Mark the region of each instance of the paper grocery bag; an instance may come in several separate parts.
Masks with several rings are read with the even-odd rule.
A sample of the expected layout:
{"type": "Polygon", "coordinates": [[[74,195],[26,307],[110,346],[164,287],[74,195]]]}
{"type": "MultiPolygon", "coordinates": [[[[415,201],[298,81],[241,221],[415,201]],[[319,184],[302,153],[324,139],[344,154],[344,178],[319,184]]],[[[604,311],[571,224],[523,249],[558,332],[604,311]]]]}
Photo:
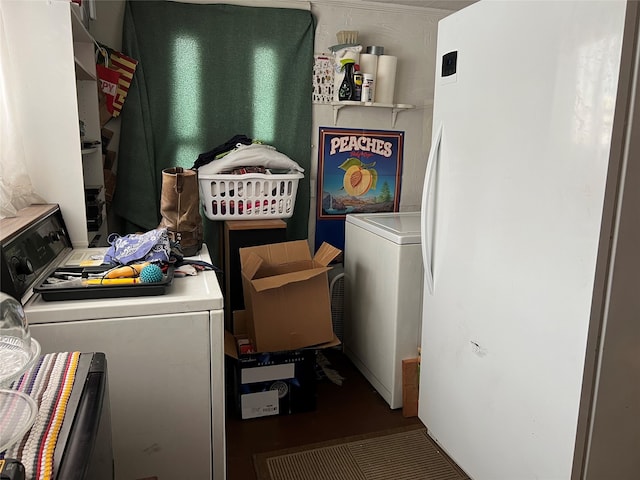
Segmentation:
{"type": "Polygon", "coordinates": [[[122,109],[125,100],[138,62],[120,52],[112,51],[110,57],[110,67],[118,71],[120,74],[116,96],[114,102],[114,116],[118,116],[122,109]]]}
{"type": "Polygon", "coordinates": [[[138,61],[118,51],[112,49],[103,45],[99,45],[97,52],[97,66],[103,72],[105,68],[118,74],[117,80],[114,85],[109,84],[110,89],[107,95],[112,95],[112,100],[108,106],[110,114],[114,117],[119,116],[123,107],[138,61]]]}
{"type": "Polygon", "coordinates": [[[120,73],[117,71],[96,63],[96,71],[100,84],[100,90],[105,94],[106,100],[106,106],[109,113],[113,116],[115,111],[114,102],[116,98],[120,73]]]}

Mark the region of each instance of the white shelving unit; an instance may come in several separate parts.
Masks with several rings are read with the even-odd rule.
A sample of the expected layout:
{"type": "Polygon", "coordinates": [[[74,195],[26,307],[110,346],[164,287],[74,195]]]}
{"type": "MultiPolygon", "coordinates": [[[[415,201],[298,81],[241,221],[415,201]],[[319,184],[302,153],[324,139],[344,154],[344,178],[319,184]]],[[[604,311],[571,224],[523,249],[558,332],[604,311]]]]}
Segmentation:
{"type": "MultiPolygon", "coordinates": [[[[85,141],[99,141],[101,137],[101,130],[99,118],[99,107],[97,91],[98,87],[94,51],[95,43],[93,38],[85,28],[77,13],[75,5],[71,4],[71,19],[77,94],[79,120],[83,121],[85,126],[85,141]]],[[[107,228],[102,157],[102,150],[100,145],[88,148],[81,148],[84,188],[97,186],[100,190],[96,200],[99,210],[98,223],[94,226],[88,226],[88,244],[93,245],[105,245],[108,233],[107,228]]]]}
{"type": "Polygon", "coordinates": [[[397,116],[399,112],[415,108],[415,106],[408,104],[388,104],[372,102],[346,101],[330,102],[333,108],[334,124],[335,126],[337,124],[338,112],[345,107],[361,107],[368,108],[366,107],[386,108],[390,110],[392,115],[392,127],[394,127],[396,122],[397,116]]]}
{"type": "Polygon", "coordinates": [[[101,147],[82,150],[79,121],[85,124],[85,140],[101,140],[98,98],[98,83],[95,71],[94,41],[75,12],[75,5],[63,0],[32,0],[24,2],[3,2],[3,16],[8,49],[12,62],[15,87],[13,93],[16,104],[15,120],[23,136],[25,165],[35,192],[47,203],[59,203],[74,248],[88,247],[99,233],[105,241],[107,230],[105,206],[102,207],[102,225],[98,231],[88,231],[84,187],[88,185],[104,186],[101,147]]]}

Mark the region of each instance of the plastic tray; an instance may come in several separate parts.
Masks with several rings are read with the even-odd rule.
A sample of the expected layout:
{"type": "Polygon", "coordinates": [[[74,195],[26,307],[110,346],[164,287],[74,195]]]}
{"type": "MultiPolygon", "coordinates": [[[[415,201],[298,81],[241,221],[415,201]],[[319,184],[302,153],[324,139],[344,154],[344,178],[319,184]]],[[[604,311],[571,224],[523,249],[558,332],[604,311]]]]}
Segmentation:
{"type": "MultiPolygon", "coordinates": [[[[173,279],[174,267],[170,265],[165,274],[164,272],[162,281],[149,283],[141,283],[129,285],[83,285],[81,279],[69,283],[51,284],[45,284],[46,280],[33,288],[34,292],[39,293],[45,301],[79,300],[88,299],[97,299],[160,295],[165,294],[173,279]]],[[[79,268],[74,270],[81,273],[83,268],[79,268]]],[[[91,269],[92,273],[95,273],[95,269],[91,269]]]]}

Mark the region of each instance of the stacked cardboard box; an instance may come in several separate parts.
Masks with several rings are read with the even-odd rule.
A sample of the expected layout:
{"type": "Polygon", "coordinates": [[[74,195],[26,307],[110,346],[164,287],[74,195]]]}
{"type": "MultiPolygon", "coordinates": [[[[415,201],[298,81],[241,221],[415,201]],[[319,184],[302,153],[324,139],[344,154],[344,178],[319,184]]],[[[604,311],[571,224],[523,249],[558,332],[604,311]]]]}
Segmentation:
{"type": "Polygon", "coordinates": [[[234,359],[233,377],[234,399],[236,409],[243,419],[272,415],[295,413],[315,409],[315,353],[317,349],[338,345],[339,341],[333,333],[327,275],[330,263],[341,251],[325,242],[312,259],[306,240],[240,248],[241,270],[246,311],[234,312],[234,333],[226,332],[225,353],[234,359]],[[249,351],[241,352],[237,342],[242,339],[248,340],[251,347],[243,346],[249,351]]]}

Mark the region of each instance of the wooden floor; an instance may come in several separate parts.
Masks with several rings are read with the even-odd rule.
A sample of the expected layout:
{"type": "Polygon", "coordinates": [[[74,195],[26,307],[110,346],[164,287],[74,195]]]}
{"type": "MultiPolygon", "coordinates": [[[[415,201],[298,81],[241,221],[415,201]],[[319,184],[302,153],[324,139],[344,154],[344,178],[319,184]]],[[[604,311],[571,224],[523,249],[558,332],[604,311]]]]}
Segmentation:
{"type": "Polygon", "coordinates": [[[346,357],[338,350],[326,350],[325,355],[331,363],[331,367],[345,378],[341,387],[325,378],[318,383],[317,409],[312,412],[283,416],[266,417],[257,419],[241,420],[229,413],[226,420],[227,448],[227,480],[256,480],[253,464],[253,454],[346,437],[402,426],[421,423],[418,418],[403,418],[401,409],[391,410],[389,406],[346,357]]]}

